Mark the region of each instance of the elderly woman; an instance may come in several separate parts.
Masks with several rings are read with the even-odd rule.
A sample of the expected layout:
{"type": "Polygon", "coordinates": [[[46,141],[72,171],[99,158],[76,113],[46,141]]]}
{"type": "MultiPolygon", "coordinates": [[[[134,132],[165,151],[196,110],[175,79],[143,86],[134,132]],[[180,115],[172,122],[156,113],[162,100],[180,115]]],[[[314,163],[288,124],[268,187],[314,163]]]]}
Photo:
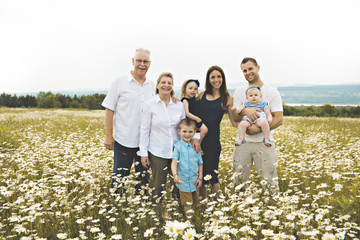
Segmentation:
{"type": "MultiPolygon", "coordinates": [[[[145,103],[141,113],[141,119],[140,140],[138,156],[141,156],[141,162],[143,166],[147,168],[151,165],[152,175],[152,200],[157,215],[161,215],[161,208],[160,204],[162,197],[162,192],[167,180],[167,173],[171,174],[171,164],[173,149],[173,144],[180,139],[180,137],[177,131],[180,121],[185,118],[185,113],[183,105],[181,102],[174,103],[171,97],[174,93],[173,88],[173,75],[170,73],[162,73],[157,80],[156,89],[156,95],[145,103]]],[[[172,179],[171,177],[172,184],[174,184],[172,179]]]]}

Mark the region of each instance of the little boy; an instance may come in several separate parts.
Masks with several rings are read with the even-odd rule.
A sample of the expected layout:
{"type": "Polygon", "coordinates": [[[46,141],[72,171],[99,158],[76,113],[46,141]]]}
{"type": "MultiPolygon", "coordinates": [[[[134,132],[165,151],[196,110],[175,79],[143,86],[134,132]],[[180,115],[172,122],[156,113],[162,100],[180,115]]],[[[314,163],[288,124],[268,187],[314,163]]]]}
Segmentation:
{"type": "Polygon", "coordinates": [[[195,207],[198,201],[198,193],[197,189],[201,187],[202,183],[203,161],[202,163],[201,153],[197,153],[192,146],[192,139],[196,132],[196,125],[195,121],[188,118],[186,118],[180,121],[178,132],[181,136],[181,140],[174,144],[173,159],[171,164],[171,168],[174,179],[175,185],[179,188],[180,196],[180,202],[183,207],[187,217],[191,217],[189,210],[191,209],[195,210],[195,207]]]}

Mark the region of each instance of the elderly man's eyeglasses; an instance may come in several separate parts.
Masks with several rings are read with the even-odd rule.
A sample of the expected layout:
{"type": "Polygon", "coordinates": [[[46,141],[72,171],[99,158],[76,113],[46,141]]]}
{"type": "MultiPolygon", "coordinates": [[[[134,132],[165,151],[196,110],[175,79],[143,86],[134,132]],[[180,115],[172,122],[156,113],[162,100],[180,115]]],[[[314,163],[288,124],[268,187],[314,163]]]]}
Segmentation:
{"type": "Polygon", "coordinates": [[[151,61],[139,59],[135,59],[135,60],[138,64],[145,63],[143,64],[148,65],[150,62],[151,61]]]}

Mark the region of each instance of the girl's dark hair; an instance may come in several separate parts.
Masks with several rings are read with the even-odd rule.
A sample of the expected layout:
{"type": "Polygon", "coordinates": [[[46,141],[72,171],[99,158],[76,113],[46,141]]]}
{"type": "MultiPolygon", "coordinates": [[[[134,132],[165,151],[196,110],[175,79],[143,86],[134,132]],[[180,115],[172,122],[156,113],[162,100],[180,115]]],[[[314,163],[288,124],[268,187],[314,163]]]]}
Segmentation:
{"type": "Polygon", "coordinates": [[[220,72],[222,76],[223,81],[221,86],[220,89],[220,96],[223,110],[224,109],[226,109],[229,96],[230,95],[227,89],[225,75],[223,69],[216,65],[215,66],[211,66],[208,70],[206,75],[205,92],[212,95],[213,93],[213,88],[211,84],[210,83],[210,74],[214,71],[216,70],[220,72]]]}

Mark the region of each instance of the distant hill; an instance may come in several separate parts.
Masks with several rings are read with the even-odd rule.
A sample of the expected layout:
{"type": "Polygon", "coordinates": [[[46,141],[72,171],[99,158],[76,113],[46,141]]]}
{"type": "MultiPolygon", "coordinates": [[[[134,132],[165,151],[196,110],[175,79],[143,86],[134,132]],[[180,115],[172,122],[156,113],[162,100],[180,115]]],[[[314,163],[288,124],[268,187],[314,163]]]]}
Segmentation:
{"type": "MultiPolygon", "coordinates": [[[[277,87],[281,95],[282,99],[285,104],[293,104],[316,105],[330,104],[335,105],[360,105],[360,84],[347,85],[331,85],[295,86],[277,87]]],[[[236,88],[229,88],[229,93],[234,94],[236,88]]],[[[180,91],[176,91],[177,96],[180,96],[180,91]]]]}
{"type": "MultiPolygon", "coordinates": [[[[329,104],[336,105],[360,105],[360,84],[346,84],[342,85],[311,85],[286,86],[277,87],[280,93],[285,104],[294,104],[317,105],[329,104]]],[[[85,95],[100,94],[107,94],[108,90],[103,89],[101,90],[93,90],[79,89],[81,90],[57,91],[53,91],[54,95],[55,94],[59,93],[63,95],[67,95],[72,97],[76,95],[79,96],[85,95]]],[[[229,91],[232,95],[237,87],[243,84],[229,84],[229,91]]],[[[36,96],[38,93],[31,92],[33,93],[25,93],[15,94],[18,96],[31,95],[36,96]]],[[[180,97],[180,91],[179,87],[175,87],[175,91],[176,95],[180,97]]]]}
{"type": "Polygon", "coordinates": [[[306,104],[347,104],[360,105],[360,84],[356,85],[324,85],[304,86],[282,87],[277,87],[282,96],[283,102],[287,104],[301,103],[306,104]]]}
{"type": "MultiPolygon", "coordinates": [[[[293,104],[316,105],[330,104],[333,105],[360,105],[360,84],[345,84],[343,85],[317,85],[309,86],[311,85],[297,86],[286,86],[277,87],[281,95],[282,99],[284,103],[289,105],[293,104]]],[[[235,91],[235,88],[233,89],[229,89],[229,91],[232,95],[235,91]]]]}

